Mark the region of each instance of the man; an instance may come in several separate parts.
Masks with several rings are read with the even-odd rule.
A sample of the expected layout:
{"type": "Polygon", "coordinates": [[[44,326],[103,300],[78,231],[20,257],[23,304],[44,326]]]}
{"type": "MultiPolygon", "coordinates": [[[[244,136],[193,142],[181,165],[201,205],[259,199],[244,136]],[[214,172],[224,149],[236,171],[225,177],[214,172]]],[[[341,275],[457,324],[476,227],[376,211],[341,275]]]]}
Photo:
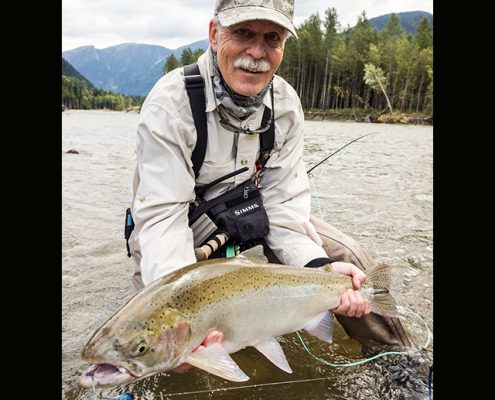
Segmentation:
{"type": "MultiPolygon", "coordinates": [[[[209,26],[210,48],[198,60],[199,70],[204,79],[208,138],[204,161],[196,179],[191,158],[197,142],[197,132],[184,82],[184,68],[178,68],[160,79],[150,92],[142,108],[138,130],[137,159],[132,210],[135,226],[129,242],[132,254],[138,265],[133,281],[137,289],[170,272],[196,262],[193,232],[188,223],[189,204],[195,200],[194,185],[208,183],[245,166],[250,169],[216,185],[206,192],[205,199],[211,199],[251,177],[257,170],[256,163],[260,152],[259,135],[263,135],[274,124],[274,144],[260,177],[260,190],[269,225],[269,232],[262,238],[270,260],[300,267],[318,267],[332,262],[333,270],[352,276],[356,290],[366,277],[361,270],[374,265],[374,261],[351,239],[334,228],[310,215],[310,188],[302,159],[304,114],[297,94],[289,84],[275,74],[283,58],[285,41],[289,35],[297,36],[293,23],[294,0],[217,0],[213,19],[209,26]],[[271,118],[262,120],[267,107],[271,118]]],[[[340,306],[333,310],[348,333],[364,343],[371,341],[390,344],[410,345],[398,319],[386,319],[370,312],[370,303],[362,297],[359,291],[350,290],[342,296],[340,306]]],[[[222,332],[212,331],[205,340],[204,346],[223,339],[222,332]]]]}

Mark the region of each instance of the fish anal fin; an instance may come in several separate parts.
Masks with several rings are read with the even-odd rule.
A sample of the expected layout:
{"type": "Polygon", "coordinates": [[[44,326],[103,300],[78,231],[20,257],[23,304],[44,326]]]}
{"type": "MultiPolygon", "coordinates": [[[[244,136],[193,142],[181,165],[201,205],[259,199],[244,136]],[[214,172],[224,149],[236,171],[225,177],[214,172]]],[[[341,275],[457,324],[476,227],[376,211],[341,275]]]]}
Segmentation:
{"type": "Polygon", "coordinates": [[[210,373],[231,381],[240,382],[249,380],[249,378],[238,366],[221,344],[215,343],[202,349],[191,353],[185,359],[186,362],[198,368],[206,371],[210,373]]]}
{"type": "Polygon", "coordinates": [[[318,314],[310,320],[308,324],[304,328],[305,331],[323,341],[330,343],[332,342],[333,326],[334,319],[333,314],[329,311],[325,311],[325,312],[318,314]]]}
{"type": "Polygon", "coordinates": [[[257,350],[263,354],[266,358],[279,368],[288,373],[292,373],[292,369],[289,365],[282,348],[276,338],[271,338],[255,345],[254,346],[257,350]]]}

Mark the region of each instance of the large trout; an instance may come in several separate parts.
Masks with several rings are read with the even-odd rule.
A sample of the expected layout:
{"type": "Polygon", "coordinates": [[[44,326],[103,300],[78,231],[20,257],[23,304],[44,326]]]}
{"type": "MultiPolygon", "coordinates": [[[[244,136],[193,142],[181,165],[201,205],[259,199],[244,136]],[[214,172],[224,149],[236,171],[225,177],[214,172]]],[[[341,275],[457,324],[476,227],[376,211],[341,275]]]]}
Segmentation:
{"type": "MultiPolygon", "coordinates": [[[[228,354],[252,345],[277,366],[288,373],[292,371],[276,337],[303,329],[323,341],[331,342],[332,336],[333,315],[329,310],[339,306],[341,295],[352,286],[351,276],[330,271],[332,267],[312,268],[294,267],[268,263],[260,245],[234,258],[208,260],[188,266],[156,280],[132,298],[97,330],[84,348],[82,358],[92,364],[83,374],[80,382],[87,387],[100,387],[121,384],[175,368],[185,362],[228,380],[244,381],[249,379],[228,354]],[[223,346],[217,343],[197,351],[193,351],[202,343],[211,327],[224,332],[223,346]]],[[[388,277],[385,265],[366,271],[367,277],[360,291],[371,301],[374,312],[386,311],[387,315],[395,315],[394,301],[388,292],[388,277]]]]}

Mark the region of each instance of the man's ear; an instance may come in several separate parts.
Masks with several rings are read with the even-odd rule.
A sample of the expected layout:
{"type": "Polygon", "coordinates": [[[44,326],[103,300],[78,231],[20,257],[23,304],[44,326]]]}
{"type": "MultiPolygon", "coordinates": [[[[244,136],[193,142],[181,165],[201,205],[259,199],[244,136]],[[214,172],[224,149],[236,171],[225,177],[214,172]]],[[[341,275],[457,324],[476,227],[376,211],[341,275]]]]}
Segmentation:
{"type": "Polygon", "coordinates": [[[216,25],[214,24],[213,20],[210,20],[209,29],[209,38],[210,44],[212,48],[216,53],[217,50],[218,43],[217,39],[218,29],[216,25]]]}

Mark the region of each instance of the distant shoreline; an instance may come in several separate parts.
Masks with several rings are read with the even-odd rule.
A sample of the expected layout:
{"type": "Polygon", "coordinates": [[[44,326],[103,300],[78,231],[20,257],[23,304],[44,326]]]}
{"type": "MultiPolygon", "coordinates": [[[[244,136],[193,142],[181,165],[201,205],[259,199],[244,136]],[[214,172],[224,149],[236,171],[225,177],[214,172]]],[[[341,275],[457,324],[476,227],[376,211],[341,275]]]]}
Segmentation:
{"type": "MultiPolygon", "coordinates": [[[[406,124],[421,125],[425,125],[429,126],[433,125],[433,116],[423,115],[416,115],[400,113],[392,115],[388,114],[368,113],[358,112],[360,113],[355,113],[332,111],[310,111],[304,110],[305,120],[310,121],[340,121],[374,123],[406,124]]],[[[108,109],[73,109],[63,108],[62,112],[79,111],[85,111],[109,113],[109,112],[122,113],[130,113],[139,114],[139,110],[135,109],[129,109],[120,111],[108,109]]]]}
{"type": "Polygon", "coordinates": [[[304,111],[305,120],[318,121],[346,121],[355,122],[378,123],[403,124],[426,125],[433,125],[433,116],[427,115],[416,115],[401,113],[389,114],[367,113],[361,112],[355,113],[332,111],[308,111],[304,111]]]}
{"type": "Polygon", "coordinates": [[[63,106],[62,111],[63,112],[77,111],[90,112],[100,112],[111,113],[109,112],[116,113],[132,113],[139,114],[139,110],[135,109],[118,110],[104,109],[76,109],[64,108],[63,106]]]}

